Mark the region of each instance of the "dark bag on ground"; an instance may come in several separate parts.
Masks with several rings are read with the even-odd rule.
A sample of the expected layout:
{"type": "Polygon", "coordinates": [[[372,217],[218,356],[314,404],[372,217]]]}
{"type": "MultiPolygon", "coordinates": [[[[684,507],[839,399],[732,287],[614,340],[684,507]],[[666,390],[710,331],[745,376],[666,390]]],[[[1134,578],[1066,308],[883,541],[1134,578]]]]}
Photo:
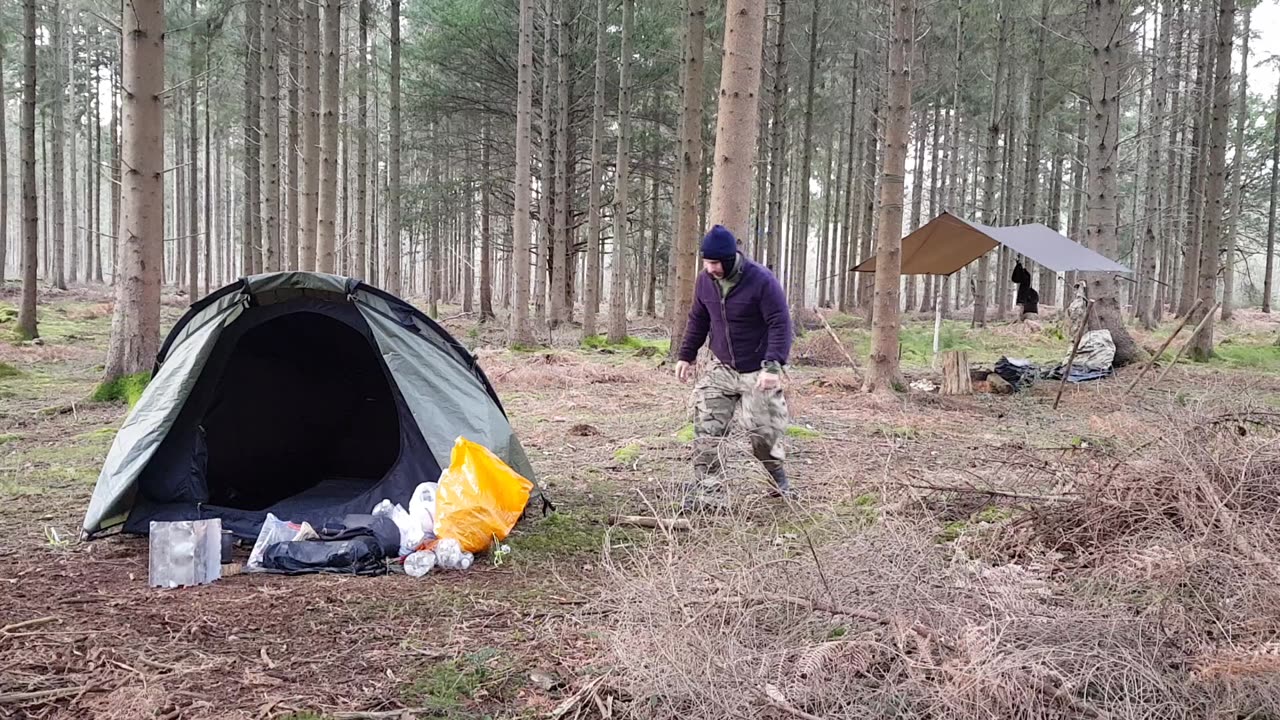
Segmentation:
{"type": "Polygon", "coordinates": [[[1010,359],[1006,357],[1001,357],[994,366],[994,372],[1011,385],[1015,391],[1021,390],[1032,386],[1039,372],[1038,368],[1027,360],[1017,359],[1010,359]]]}
{"type": "Polygon", "coordinates": [[[285,574],[301,574],[321,572],[361,575],[378,575],[386,573],[385,556],[373,535],[362,535],[348,540],[312,540],[279,542],[266,548],[263,558],[263,569],[285,574]]]}

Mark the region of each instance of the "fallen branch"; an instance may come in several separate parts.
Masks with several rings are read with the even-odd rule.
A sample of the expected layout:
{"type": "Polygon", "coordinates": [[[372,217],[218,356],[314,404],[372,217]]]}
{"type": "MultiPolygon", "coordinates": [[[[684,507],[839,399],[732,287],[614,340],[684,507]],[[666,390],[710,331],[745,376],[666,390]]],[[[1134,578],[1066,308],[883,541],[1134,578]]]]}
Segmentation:
{"type": "Polygon", "coordinates": [[[558,720],[566,715],[585,700],[589,696],[593,695],[595,688],[608,676],[608,672],[591,680],[581,689],[561,703],[550,715],[551,720],[558,720]]]}
{"type": "Polygon", "coordinates": [[[327,716],[340,720],[395,720],[406,717],[413,718],[420,714],[431,712],[430,708],[407,708],[385,711],[355,711],[328,713],[327,716]]]}
{"type": "Polygon", "coordinates": [[[1192,314],[1200,307],[1203,302],[1203,298],[1197,298],[1195,303],[1170,335],[1148,361],[1124,392],[1121,397],[1128,396],[1140,381],[1163,354],[1164,352],[1189,321],[1192,314]]]}
{"type": "Polygon", "coordinates": [[[1220,303],[1215,302],[1193,331],[1185,343],[1181,345],[1179,350],[1172,360],[1154,382],[1152,387],[1160,385],[1163,380],[1173,368],[1189,348],[1204,327],[1214,316],[1220,305],[1220,303]]]}
{"type": "Polygon", "coordinates": [[[59,620],[58,616],[49,616],[25,621],[7,625],[0,629],[0,634],[5,634],[19,630],[34,627],[51,623],[59,620]]]}
{"type": "Polygon", "coordinates": [[[668,519],[646,516],[612,515],[609,519],[610,523],[614,525],[655,529],[688,531],[693,529],[688,519],[668,519]]]}
{"type": "Polygon", "coordinates": [[[49,700],[82,694],[93,689],[94,685],[87,685],[75,687],[27,692],[0,694],[0,704],[25,702],[35,700],[49,700]]]}
{"type": "Polygon", "coordinates": [[[836,343],[839,350],[844,356],[852,369],[856,372],[858,371],[858,366],[837,335],[831,327],[824,316],[818,313],[819,320],[821,320],[826,331],[836,343]]]}

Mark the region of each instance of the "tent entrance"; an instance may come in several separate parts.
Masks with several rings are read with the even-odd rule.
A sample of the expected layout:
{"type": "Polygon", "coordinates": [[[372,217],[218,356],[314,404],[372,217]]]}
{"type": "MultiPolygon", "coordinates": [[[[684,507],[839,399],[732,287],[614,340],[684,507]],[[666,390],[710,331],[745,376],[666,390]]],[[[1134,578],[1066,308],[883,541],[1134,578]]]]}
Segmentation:
{"type": "Polygon", "coordinates": [[[206,455],[206,484],[209,505],[251,511],[263,510],[288,499],[290,507],[340,504],[376,486],[395,464],[400,453],[401,430],[395,395],[375,350],[363,332],[328,314],[302,311],[279,315],[249,329],[239,338],[226,361],[211,402],[200,423],[206,455]]]}

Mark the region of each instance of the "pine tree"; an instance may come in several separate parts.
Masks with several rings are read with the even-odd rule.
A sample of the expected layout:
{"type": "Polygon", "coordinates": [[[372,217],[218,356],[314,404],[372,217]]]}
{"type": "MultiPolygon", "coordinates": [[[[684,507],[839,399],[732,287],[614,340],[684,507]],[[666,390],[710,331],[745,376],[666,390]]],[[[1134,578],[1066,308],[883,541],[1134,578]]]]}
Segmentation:
{"type": "Polygon", "coordinates": [[[621,37],[619,73],[619,131],[617,157],[614,219],[614,234],[608,342],[620,343],[627,338],[626,291],[628,220],[628,187],[630,179],[631,105],[632,98],[631,75],[631,47],[634,24],[634,0],[623,0],[623,17],[621,37]]]}
{"type": "Polygon", "coordinates": [[[601,243],[602,210],[601,191],[603,167],[605,84],[606,65],[605,60],[606,27],[609,5],[608,0],[598,0],[595,27],[595,62],[590,176],[590,184],[588,192],[588,229],[583,326],[584,337],[590,337],[598,334],[596,329],[600,303],[601,243]]]}
{"type": "MultiPolygon", "coordinates": [[[[321,171],[320,85],[321,79],[320,19],[317,0],[300,0],[303,7],[303,24],[302,53],[303,73],[301,78],[302,108],[302,144],[300,148],[302,181],[299,227],[299,252],[300,270],[315,271],[318,267],[318,230],[321,171]]],[[[392,64],[398,64],[398,25],[392,21],[392,64]]],[[[392,183],[399,183],[398,168],[392,171],[392,183]]],[[[390,292],[398,292],[398,288],[392,289],[388,283],[390,292]]],[[[397,92],[393,78],[393,95],[397,92]]],[[[398,1],[393,0],[393,13],[398,1]]],[[[393,147],[398,139],[392,138],[393,147]]],[[[393,124],[396,112],[393,108],[393,124]]]]}
{"type": "Polygon", "coordinates": [[[899,294],[901,262],[901,232],[903,216],[904,181],[911,120],[912,88],[911,65],[914,41],[914,0],[892,0],[892,34],[889,41],[889,68],[885,114],[885,162],[881,183],[879,231],[876,254],[875,293],[870,360],[863,391],[887,393],[902,385],[899,357],[899,294]]]}
{"type": "Polygon", "coordinates": [[[510,330],[510,340],[513,345],[531,345],[533,341],[532,329],[529,324],[529,303],[531,180],[531,139],[533,52],[532,47],[534,0],[520,0],[520,30],[518,52],[518,92],[515,128],[514,205],[511,227],[513,236],[512,269],[514,287],[512,293],[513,309],[510,330]]]}
{"type": "Polygon", "coordinates": [[[281,270],[280,187],[280,102],[278,62],[279,54],[279,27],[280,21],[279,0],[262,0],[263,29],[261,100],[261,150],[263,161],[261,184],[264,264],[265,271],[272,272],[281,270]]]}
{"type": "Polygon", "coordinates": [[[1248,75],[1252,8],[1244,8],[1240,78],[1237,100],[1235,135],[1233,143],[1235,156],[1231,178],[1231,202],[1227,221],[1226,246],[1224,254],[1221,319],[1225,322],[1231,319],[1234,311],[1235,275],[1238,226],[1243,207],[1243,198],[1247,185],[1244,174],[1247,152],[1245,145],[1245,132],[1248,115],[1248,75]]]}
{"type": "Polygon", "coordinates": [[[122,92],[124,121],[122,125],[121,156],[124,169],[115,305],[103,382],[150,370],[159,348],[162,243],[164,223],[163,183],[164,159],[155,149],[162,146],[164,135],[163,101],[165,56],[165,18],[162,0],[125,0],[123,8],[122,92]]]}
{"type": "Polygon", "coordinates": [[[400,16],[401,0],[391,0],[390,75],[390,146],[388,150],[388,198],[387,243],[385,261],[385,286],[389,292],[397,294],[401,292],[401,155],[402,148],[401,107],[401,47],[400,16]]]}
{"type": "Polygon", "coordinates": [[[337,233],[337,191],[339,183],[338,166],[339,78],[341,19],[341,0],[325,0],[323,46],[322,79],[320,86],[320,124],[321,154],[317,225],[317,268],[320,272],[333,273],[337,271],[336,241],[337,233]]]}
{"type": "Polygon", "coordinates": [[[37,82],[36,23],[36,0],[23,0],[23,87],[21,111],[20,146],[22,210],[22,287],[16,333],[21,340],[38,338],[37,313],[38,243],[39,218],[37,214],[36,157],[36,134],[35,127],[37,82]]]}

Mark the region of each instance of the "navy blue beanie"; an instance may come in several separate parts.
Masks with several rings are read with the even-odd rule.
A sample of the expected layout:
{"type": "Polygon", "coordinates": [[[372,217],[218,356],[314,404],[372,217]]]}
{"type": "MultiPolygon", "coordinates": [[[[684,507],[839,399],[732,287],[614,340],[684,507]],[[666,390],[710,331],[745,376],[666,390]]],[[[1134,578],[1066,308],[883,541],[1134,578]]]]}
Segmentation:
{"type": "Polygon", "coordinates": [[[733,233],[722,225],[717,224],[711,228],[704,237],[701,243],[700,251],[702,258],[710,260],[718,260],[722,262],[733,261],[736,257],[738,252],[737,241],[733,233]]]}

